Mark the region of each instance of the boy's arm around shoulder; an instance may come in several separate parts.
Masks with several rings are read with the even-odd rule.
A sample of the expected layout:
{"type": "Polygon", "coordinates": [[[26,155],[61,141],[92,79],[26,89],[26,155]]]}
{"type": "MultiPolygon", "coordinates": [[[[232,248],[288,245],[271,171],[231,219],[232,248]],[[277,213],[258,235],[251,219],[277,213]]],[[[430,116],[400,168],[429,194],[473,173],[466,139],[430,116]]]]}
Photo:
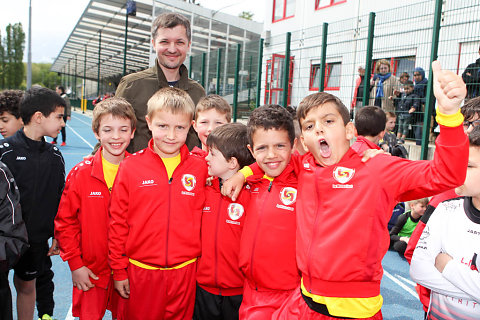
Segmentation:
{"type": "Polygon", "coordinates": [[[0,162],[0,272],[6,272],[13,267],[23,253],[27,250],[28,246],[27,230],[21,214],[20,201],[20,195],[12,174],[4,164],[0,162]]]}
{"type": "MultiPolygon", "coordinates": [[[[114,280],[121,281],[128,279],[126,269],[129,263],[128,257],[126,255],[126,244],[128,236],[128,230],[127,217],[128,213],[130,196],[129,177],[133,173],[129,172],[133,168],[130,166],[126,166],[127,162],[126,159],[120,164],[118,171],[112,190],[110,198],[109,209],[110,220],[108,234],[108,242],[109,254],[108,256],[109,264],[113,271],[114,280]]],[[[132,158],[128,158],[130,161],[132,158]]]]}
{"type": "Polygon", "coordinates": [[[81,226],[78,215],[81,209],[81,198],[79,189],[83,183],[79,177],[82,174],[79,169],[78,165],[72,169],[67,177],[65,187],[62,194],[57,214],[54,221],[55,229],[55,239],[57,239],[60,249],[60,255],[63,261],[67,261],[71,270],[71,272],[83,266],[82,253],[80,248],[81,226]]]}
{"type": "Polygon", "coordinates": [[[426,227],[423,232],[413,254],[410,270],[410,277],[416,282],[438,293],[462,299],[474,300],[473,297],[463,291],[447,280],[435,266],[435,260],[438,254],[444,251],[442,244],[442,238],[447,235],[445,231],[449,224],[448,219],[452,212],[447,212],[444,205],[439,205],[434,214],[429,220],[426,227]]]}

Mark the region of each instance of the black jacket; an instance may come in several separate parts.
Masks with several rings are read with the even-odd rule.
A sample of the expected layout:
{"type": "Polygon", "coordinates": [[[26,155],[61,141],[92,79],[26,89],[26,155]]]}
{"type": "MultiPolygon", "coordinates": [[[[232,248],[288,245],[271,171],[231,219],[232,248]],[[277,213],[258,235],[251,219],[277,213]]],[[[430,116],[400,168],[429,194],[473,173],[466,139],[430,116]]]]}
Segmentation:
{"type": "Polygon", "coordinates": [[[467,87],[467,98],[473,98],[479,96],[480,96],[480,58],[478,59],[477,59],[475,63],[473,63],[469,64],[465,70],[462,75],[462,78],[465,83],[467,87]],[[467,75],[468,72],[471,75],[467,75]]]}
{"type": "Polygon", "coordinates": [[[5,164],[0,161],[0,272],[5,272],[13,267],[23,253],[27,250],[28,246],[27,232],[25,224],[23,220],[20,205],[20,196],[19,191],[12,174],[5,164]]]}
{"type": "Polygon", "coordinates": [[[416,94],[412,93],[407,95],[406,93],[402,93],[401,98],[399,98],[401,99],[395,98],[399,100],[397,106],[397,113],[407,113],[412,107],[415,108],[415,111],[419,111],[420,101],[420,99],[416,94]]]}
{"type": "Polygon", "coordinates": [[[6,139],[0,141],[0,160],[6,164],[14,176],[20,192],[20,200],[23,217],[27,227],[28,237],[30,242],[42,242],[47,240],[53,236],[54,221],[65,182],[65,168],[63,156],[57,147],[44,141],[35,141],[30,139],[25,136],[23,129],[22,129],[6,139]]]}

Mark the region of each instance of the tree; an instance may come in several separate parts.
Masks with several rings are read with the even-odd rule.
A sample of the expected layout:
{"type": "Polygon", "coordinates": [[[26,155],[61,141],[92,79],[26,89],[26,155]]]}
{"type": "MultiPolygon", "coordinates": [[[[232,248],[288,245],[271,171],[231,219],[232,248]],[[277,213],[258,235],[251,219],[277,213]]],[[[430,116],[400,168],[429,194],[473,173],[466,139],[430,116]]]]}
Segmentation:
{"type": "Polygon", "coordinates": [[[242,11],[239,15],[239,17],[247,20],[253,20],[254,13],[253,13],[249,11],[242,11]]]}
{"type": "Polygon", "coordinates": [[[32,84],[40,85],[51,89],[55,89],[56,85],[61,84],[61,77],[55,72],[50,72],[51,63],[32,63],[32,84]]]}
{"type": "Polygon", "coordinates": [[[6,88],[5,87],[5,71],[6,67],[5,54],[5,50],[3,44],[3,42],[1,36],[1,32],[0,34],[0,89],[6,88]]]}
{"type": "Polygon", "coordinates": [[[25,35],[21,23],[17,23],[13,25],[9,24],[6,28],[6,35],[3,41],[3,45],[0,51],[0,67],[1,71],[0,86],[3,88],[8,88],[12,89],[20,87],[25,77],[25,68],[23,62],[25,35]]]}

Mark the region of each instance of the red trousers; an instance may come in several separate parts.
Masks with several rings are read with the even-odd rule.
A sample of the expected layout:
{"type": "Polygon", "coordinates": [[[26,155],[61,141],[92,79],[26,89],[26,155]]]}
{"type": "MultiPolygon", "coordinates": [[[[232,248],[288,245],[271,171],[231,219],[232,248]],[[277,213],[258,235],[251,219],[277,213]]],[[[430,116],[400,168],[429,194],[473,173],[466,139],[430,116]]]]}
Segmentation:
{"type": "Polygon", "coordinates": [[[262,291],[258,291],[251,287],[247,280],[245,282],[244,287],[243,300],[239,312],[239,320],[261,320],[270,319],[272,315],[291,294],[293,290],[288,290],[284,291],[280,290],[268,290],[262,289],[262,291]]]}
{"type": "MultiPolygon", "coordinates": [[[[300,287],[294,290],[289,298],[284,301],[283,305],[275,312],[271,318],[273,320],[338,320],[338,318],[335,318],[324,315],[310,309],[304,300],[301,294],[300,287]]],[[[381,320],[383,319],[381,311],[371,317],[367,318],[361,318],[364,320],[381,320]]]]}
{"type": "Polygon", "coordinates": [[[196,261],[180,269],[164,270],[152,270],[141,268],[130,263],[127,271],[130,289],[130,295],[128,299],[122,299],[121,302],[125,304],[124,309],[124,316],[120,319],[136,320],[154,320],[163,319],[167,320],[174,319],[182,320],[187,319],[192,319],[195,301],[196,279],[196,261]]]}
{"type": "Polygon", "coordinates": [[[81,319],[90,320],[101,320],[103,317],[107,309],[112,312],[112,318],[116,319],[117,317],[120,296],[113,287],[113,278],[111,278],[107,288],[102,288],[95,286],[87,291],[83,291],[74,287],[72,294],[72,315],[81,319]]]}

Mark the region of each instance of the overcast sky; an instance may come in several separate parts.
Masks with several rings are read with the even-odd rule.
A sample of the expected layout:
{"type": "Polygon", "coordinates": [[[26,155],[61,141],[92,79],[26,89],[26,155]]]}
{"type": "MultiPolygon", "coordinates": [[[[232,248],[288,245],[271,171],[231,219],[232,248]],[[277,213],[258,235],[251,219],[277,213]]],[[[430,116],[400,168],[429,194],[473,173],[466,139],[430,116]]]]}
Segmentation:
{"type": "MultiPolygon", "coordinates": [[[[89,2],[89,0],[32,0],[32,62],[53,62],[55,58],[59,53],[89,2]]],[[[263,22],[264,18],[264,1],[260,0],[197,0],[197,3],[205,7],[236,15],[243,11],[250,11],[254,13],[254,20],[263,22]]],[[[13,23],[21,22],[26,35],[26,43],[28,35],[28,12],[29,0],[10,0],[6,1],[2,0],[2,6],[0,10],[0,34],[2,38],[5,36],[5,28],[9,23],[13,23]]],[[[25,50],[24,61],[27,61],[27,50],[25,50]]]]}

